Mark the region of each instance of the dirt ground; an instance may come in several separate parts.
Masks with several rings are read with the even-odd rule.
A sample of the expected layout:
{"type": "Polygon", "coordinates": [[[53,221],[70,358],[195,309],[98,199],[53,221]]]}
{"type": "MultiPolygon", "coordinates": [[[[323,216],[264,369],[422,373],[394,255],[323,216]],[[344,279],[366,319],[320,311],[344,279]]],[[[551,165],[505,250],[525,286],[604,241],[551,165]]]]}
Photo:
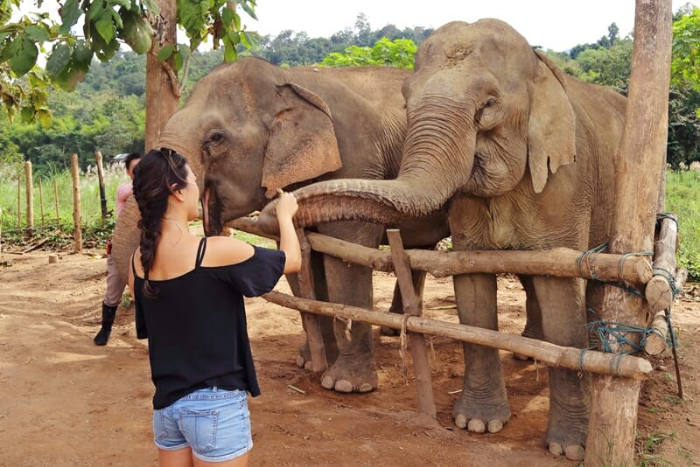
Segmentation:
{"type": "MultiPolygon", "coordinates": [[[[150,415],[153,387],[150,381],[146,343],[135,339],[132,309],[120,309],[109,345],[97,348],[91,341],[99,326],[100,304],[104,290],[106,261],[97,249],[78,254],[60,253],[57,264],[48,264],[49,252],[0,255],[14,264],[0,268],[0,466],[157,466],[150,415]]],[[[380,389],[367,395],[341,395],[320,388],[319,376],[307,373],[293,364],[303,337],[299,313],[254,298],[247,301],[251,341],[263,395],[251,400],[254,446],[250,466],[441,466],[486,464],[493,466],[557,466],[577,464],[549,456],[544,445],[548,406],[546,366],[514,360],[509,353],[502,353],[513,417],[500,434],[478,436],[453,427],[450,411],[461,387],[463,358],[460,344],[448,338],[433,338],[430,353],[438,417],[436,421],[416,413],[416,396],[409,364],[408,383],[402,372],[398,339],[374,334],[380,389]]],[[[700,364],[697,357],[700,340],[700,286],[690,287],[672,309],[682,346],[679,350],[685,400],[678,399],[673,360],[670,350],[653,360],[655,369],[652,379],[644,383],[639,412],[637,449],[641,466],[700,465],[700,364]]],[[[524,295],[518,282],[503,276],[499,280],[499,315],[502,331],[519,334],[524,322],[524,295]]],[[[451,280],[428,278],[425,296],[425,316],[457,322],[451,280]]],[[[375,308],[385,310],[389,308],[394,282],[390,275],[376,273],[375,308]]],[[[276,289],[289,292],[283,280],[276,289]]]]}

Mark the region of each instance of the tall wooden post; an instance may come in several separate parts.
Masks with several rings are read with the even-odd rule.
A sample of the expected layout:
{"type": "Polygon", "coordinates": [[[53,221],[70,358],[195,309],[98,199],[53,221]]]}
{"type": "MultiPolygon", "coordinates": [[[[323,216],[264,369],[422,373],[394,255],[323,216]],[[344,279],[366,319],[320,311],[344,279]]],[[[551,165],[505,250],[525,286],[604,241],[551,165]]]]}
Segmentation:
{"type": "Polygon", "coordinates": [[[39,193],[40,207],[41,226],[42,230],[43,230],[45,226],[45,220],[43,202],[42,178],[40,177],[38,180],[39,193]]]}
{"type": "Polygon", "coordinates": [[[55,207],[56,215],[57,227],[58,231],[61,231],[60,218],[59,202],[58,191],[57,181],[54,177],[53,182],[55,201],[55,207]]]}
{"type": "Polygon", "coordinates": [[[17,195],[17,228],[21,230],[21,177],[18,172],[17,195]]]}
{"type": "Polygon", "coordinates": [[[80,186],[79,173],[79,169],[78,154],[71,154],[72,182],[73,180],[73,194],[74,208],[73,212],[74,226],[74,252],[79,254],[82,250],[81,212],[80,186]]]}
{"type": "Polygon", "coordinates": [[[99,185],[100,200],[102,220],[104,221],[107,216],[107,203],[105,191],[105,185],[103,167],[103,159],[102,155],[100,151],[95,151],[95,157],[98,175],[99,185]]]}
{"type": "Polygon", "coordinates": [[[32,165],[31,161],[25,161],[25,176],[26,198],[26,215],[27,231],[29,232],[33,231],[34,227],[33,193],[33,180],[32,165]]]}
{"type": "MultiPolygon", "coordinates": [[[[615,208],[609,249],[611,253],[653,252],[654,231],[662,162],[667,138],[668,100],[672,35],[672,17],[671,0],[636,0],[635,33],[633,57],[625,125],[616,160],[615,208]]],[[[584,463],[586,467],[611,466],[633,466],[638,400],[641,382],[633,380],[606,376],[592,375],[592,404],[586,452],[584,463]]],[[[646,318],[642,313],[644,300],[618,287],[606,286],[600,316],[606,321],[647,327],[646,318]]],[[[609,342],[616,351],[626,351],[616,342],[609,342]]],[[[632,340],[640,336],[627,336],[632,340]]]]}

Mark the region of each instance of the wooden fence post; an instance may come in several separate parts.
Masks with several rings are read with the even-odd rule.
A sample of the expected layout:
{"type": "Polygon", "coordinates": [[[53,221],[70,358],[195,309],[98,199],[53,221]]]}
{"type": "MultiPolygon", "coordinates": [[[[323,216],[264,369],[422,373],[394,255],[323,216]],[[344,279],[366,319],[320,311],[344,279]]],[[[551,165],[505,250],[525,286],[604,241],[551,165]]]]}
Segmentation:
{"type": "Polygon", "coordinates": [[[26,212],[27,224],[27,231],[29,232],[33,231],[34,227],[33,193],[33,180],[32,165],[31,161],[25,161],[25,175],[26,197],[26,204],[27,208],[26,212]]]}
{"type": "Polygon", "coordinates": [[[21,230],[21,177],[18,173],[17,195],[17,228],[21,230]]]}
{"type": "MultiPolygon", "coordinates": [[[[395,272],[401,293],[405,317],[404,320],[411,316],[421,316],[420,298],[416,295],[413,285],[410,262],[403,247],[399,229],[387,229],[387,235],[391,249],[391,253],[395,272]]],[[[419,333],[410,333],[409,336],[414,368],[416,389],[418,394],[418,406],[420,412],[436,418],[436,413],[430,368],[424,335],[419,333]]],[[[402,340],[406,330],[402,329],[402,340]]]]}
{"type": "Polygon", "coordinates": [[[57,227],[58,231],[61,231],[60,219],[59,202],[58,192],[57,181],[55,177],[53,180],[54,193],[55,199],[55,207],[56,215],[57,227]]]}
{"type": "Polygon", "coordinates": [[[79,254],[82,250],[81,212],[80,187],[78,154],[71,154],[72,182],[73,180],[73,194],[74,208],[73,212],[74,226],[74,252],[79,254]]]}
{"type": "Polygon", "coordinates": [[[107,216],[107,203],[105,191],[105,185],[103,167],[103,159],[102,155],[100,151],[95,151],[95,157],[97,168],[99,184],[100,200],[102,220],[104,221],[107,216]]]}
{"type": "Polygon", "coordinates": [[[1,205],[0,207],[0,254],[2,254],[2,227],[3,219],[2,215],[3,211],[1,205]]]}
{"type": "MultiPolygon", "coordinates": [[[[668,94],[669,85],[672,36],[672,19],[671,0],[636,0],[635,30],[634,46],[625,124],[616,159],[615,204],[609,247],[611,253],[624,254],[653,251],[654,229],[660,183],[660,172],[667,136],[668,94]]],[[[639,391],[641,386],[639,381],[608,376],[592,375],[592,403],[584,466],[591,467],[615,465],[622,467],[635,465],[634,452],[639,391]]],[[[646,318],[642,312],[645,304],[643,299],[618,287],[605,285],[600,317],[608,323],[623,323],[635,326],[647,327],[646,318]]],[[[615,352],[630,350],[616,341],[608,341],[615,352]]],[[[639,336],[629,335],[628,339],[638,342],[639,336]]]]}
{"type": "Polygon", "coordinates": [[[43,194],[42,183],[42,179],[41,176],[38,180],[39,194],[40,207],[41,225],[43,231],[45,224],[44,210],[43,203],[43,194]]]}

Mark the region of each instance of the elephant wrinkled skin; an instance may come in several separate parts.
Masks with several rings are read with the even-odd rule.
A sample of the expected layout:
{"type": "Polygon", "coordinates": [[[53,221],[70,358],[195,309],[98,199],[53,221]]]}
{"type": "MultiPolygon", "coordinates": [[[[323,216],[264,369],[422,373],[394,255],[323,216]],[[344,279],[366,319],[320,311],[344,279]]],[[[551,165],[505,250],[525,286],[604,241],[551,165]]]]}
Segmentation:
{"type": "MultiPolygon", "coordinates": [[[[623,128],[626,99],[613,91],[566,76],[542,54],[532,49],[523,37],[504,22],[486,18],[475,23],[451,22],[438,29],[419,47],[414,71],[404,85],[408,126],[400,170],[397,179],[384,181],[350,180],[322,182],[296,191],[300,206],[295,220],[302,226],[338,220],[362,220],[394,225],[406,216],[425,215],[446,204],[454,249],[544,249],[563,247],[585,250],[607,241],[614,188],[614,156],[623,128]]],[[[456,425],[477,432],[498,432],[511,416],[497,350],[464,344],[465,370],[462,395],[453,408],[456,425]]],[[[585,348],[588,344],[585,323],[586,290],[583,280],[532,276],[523,282],[541,309],[544,338],[556,344],[585,348]]],[[[550,368],[550,416],[546,440],[551,453],[582,460],[587,432],[589,397],[586,383],[574,371],[550,368]]],[[[496,277],[488,273],[456,276],[453,280],[460,322],[497,330],[496,277]]],[[[275,230],[273,202],[263,212],[258,224],[266,230],[275,230]]]]}
{"type": "MultiPolygon", "coordinates": [[[[218,234],[226,223],[260,209],[281,189],[289,190],[314,181],[341,178],[383,179],[395,177],[398,172],[406,122],[401,85],[410,72],[386,67],[333,69],[325,68],[282,69],[260,59],[247,58],[218,67],[197,83],[185,106],[170,119],[161,135],[159,144],[176,150],[186,156],[198,179],[203,197],[207,235],[218,234]]],[[[376,388],[378,379],[374,364],[370,324],[353,323],[350,341],[345,336],[345,325],[326,318],[322,322],[328,360],[332,365],[321,378],[324,387],[343,392],[365,392],[376,388]]],[[[371,308],[373,304],[371,269],[349,265],[336,258],[313,256],[317,299],[371,308]]],[[[421,219],[407,219],[399,224],[406,246],[432,247],[447,234],[446,210],[421,219]]],[[[384,230],[380,225],[357,221],[329,223],[318,227],[319,232],[366,246],[378,247],[384,230]]],[[[115,236],[115,258],[123,272],[128,266],[128,257],[137,245],[135,227],[139,212],[131,201],[120,217],[115,236]]],[[[297,362],[302,366],[309,360],[308,347],[303,347],[297,362]]],[[[288,280],[298,296],[299,290],[295,276],[288,280]]]]}

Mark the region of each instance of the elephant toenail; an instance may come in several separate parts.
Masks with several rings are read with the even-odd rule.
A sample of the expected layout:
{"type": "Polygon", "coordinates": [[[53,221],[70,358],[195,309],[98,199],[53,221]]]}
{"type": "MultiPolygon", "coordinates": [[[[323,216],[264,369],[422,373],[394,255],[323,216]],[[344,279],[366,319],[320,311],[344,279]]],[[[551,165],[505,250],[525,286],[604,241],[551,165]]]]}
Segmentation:
{"type": "Polygon", "coordinates": [[[488,429],[489,433],[496,433],[502,430],[503,428],[503,422],[499,420],[490,420],[488,424],[488,429]]]}
{"type": "Polygon", "coordinates": [[[304,365],[304,370],[308,371],[312,371],[313,367],[313,363],[311,361],[307,361],[304,365]]]}
{"type": "Polygon", "coordinates": [[[359,391],[361,393],[365,393],[370,392],[374,389],[371,384],[367,383],[364,383],[360,386],[359,391]]]}
{"type": "Polygon", "coordinates": [[[466,428],[467,424],[467,420],[465,416],[461,414],[460,414],[456,416],[455,420],[455,424],[458,428],[462,429],[466,428]]]}
{"type": "Polygon", "coordinates": [[[300,355],[299,354],[296,358],[296,365],[300,368],[305,368],[305,359],[300,355]]]}
{"type": "Polygon", "coordinates": [[[484,433],[485,431],[485,426],[483,420],[473,419],[468,422],[467,427],[468,431],[478,433],[484,433]]]}
{"type": "Polygon", "coordinates": [[[559,457],[563,455],[564,453],[563,449],[561,445],[557,443],[550,443],[549,446],[549,452],[555,456],[559,457]]]}
{"type": "Polygon", "coordinates": [[[570,445],[565,448],[564,452],[567,459],[574,461],[580,461],[584,459],[585,452],[582,446],[576,445],[570,445]]]}
{"type": "Polygon", "coordinates": [[[335,387],[334,387],[337,392],[347,393],[351,393],[353,391],[353,387],[351,383],[349,381],[345,380],[340,380],[335,382],[335,387]]]}
{"type": "Polygon", "coordinates": [[[327,375],[322,378],[321,384],[323,388],[330,390],[334,388],[335,382],[334,378],[329,375],[327,375]]]}

